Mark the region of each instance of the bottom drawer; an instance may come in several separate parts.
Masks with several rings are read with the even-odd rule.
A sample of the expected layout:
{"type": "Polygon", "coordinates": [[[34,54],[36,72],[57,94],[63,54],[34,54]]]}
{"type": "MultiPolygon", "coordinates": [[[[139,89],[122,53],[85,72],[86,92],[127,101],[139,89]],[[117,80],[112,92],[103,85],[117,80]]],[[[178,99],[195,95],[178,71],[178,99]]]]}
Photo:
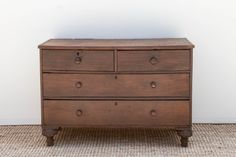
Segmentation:
{"type": "Polygon", "coordinates": [[[190,125],[190,108],[189,101],[71,101],[59,100],[61,101],[49,100],[44,100],[44,115],[44,125],[51,125],[74,126],[108,126],[112,127],[121,126],[125,126],[129,127],[136,126],[148,126],[152,127],[164,125],[190,125]]]}

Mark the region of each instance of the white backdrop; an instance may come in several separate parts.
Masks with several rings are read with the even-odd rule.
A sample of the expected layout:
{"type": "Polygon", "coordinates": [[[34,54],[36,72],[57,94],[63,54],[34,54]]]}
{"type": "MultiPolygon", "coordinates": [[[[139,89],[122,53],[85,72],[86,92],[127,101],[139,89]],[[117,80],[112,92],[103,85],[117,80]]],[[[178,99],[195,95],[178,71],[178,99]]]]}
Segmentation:
{"type": "Polygon", "coordinates": [[[0,0],[0,73],[1,77],[0,86],[0,125],[13,124],[40,124],[40,95],[39,72],[39,55],[37,45],[50,38],[144,38],[167,37],[186,37],[196,45],[194,52],[193,103],[193,122],[236,122],[236,0],[40,0],[36,1],[30,0],[0,0]]]}

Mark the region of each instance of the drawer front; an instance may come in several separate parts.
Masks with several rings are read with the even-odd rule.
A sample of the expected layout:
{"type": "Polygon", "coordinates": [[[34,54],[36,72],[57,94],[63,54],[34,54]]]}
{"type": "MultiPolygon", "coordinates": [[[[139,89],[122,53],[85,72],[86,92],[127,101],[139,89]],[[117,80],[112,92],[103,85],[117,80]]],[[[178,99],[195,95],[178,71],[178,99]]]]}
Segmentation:
{"type": "Polygon", "coordinates": [[[118,54],[118,70],[121,71],[143,71],[174,70],[190,70],[190,52],[187,50],[162,50],[156,51],[152,50],[154,51],[119,51],[118,54]]]}
{"type": "Polygon", "coordinates": [[[189,74],[134,74],[129,75],[127,74],[121,74],[117,75],[111,74],[52,74],[43,74],[43,78],[44,96],[49,97],[74,97],[79,96],[84,97],[91,97],[95,96],[102,97],[140,97],[173,96],[180,96],[189,97],[189,74]]]}
{"type": "Polygon", "coordinates": [[[57,70],[61,71],[63,70],[67,71],[71,70],[88,71],[113,71],[114,69],[114,65],[113,61],[114,61],[113,55],[113,51],[89,51],[85,50],[81,51],[71,50],[43,50],[43,60],[42,58],[43,64],[43,70],[48,70],[46,71],[54,70],[58,71],[57,70]]]}
{"type": "Polygon", "coordinates": [[[118,102],[112,101],[58,101],[48,100],[44,102],[44,125],[67,125],[96,126],[102,125],[105,126],[119,126],[117,125],[126,126],[151,126],[149,127],[164,125],[190,125],[190,112],[189,101],[116,101],[118,102]]]}

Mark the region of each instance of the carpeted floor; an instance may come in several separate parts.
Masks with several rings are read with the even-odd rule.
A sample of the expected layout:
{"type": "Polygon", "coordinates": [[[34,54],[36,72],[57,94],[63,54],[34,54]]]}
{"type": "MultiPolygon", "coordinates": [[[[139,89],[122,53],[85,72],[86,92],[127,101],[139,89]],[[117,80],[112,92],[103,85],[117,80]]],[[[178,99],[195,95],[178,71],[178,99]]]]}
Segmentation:
{"type": "Polygon", "coordinates": [[[186,156],[197,157],[213,156],[224,157],[236,157],[236,125],[228,124],[224,125],[196,124],[193,127],[193,135],[190,139],[189,143],[189,147],[185,148],[180,147],[179,138],[174,131],[167,131],[152,129],[64,129],[55,137],[55,145],[52,147],[47,147],[45,143],[45,139],[41,134],[41,126],[0,126],[0,156],[6,157],[13,156],[21,157],[22,156],[30,157],[63,156],[70,156],[93,157],[97,156],[106,157],[140,157],[145,156],[150,157],[154,156],[157,157],[161,156],[174,157],[188,157],[186,156]]]}

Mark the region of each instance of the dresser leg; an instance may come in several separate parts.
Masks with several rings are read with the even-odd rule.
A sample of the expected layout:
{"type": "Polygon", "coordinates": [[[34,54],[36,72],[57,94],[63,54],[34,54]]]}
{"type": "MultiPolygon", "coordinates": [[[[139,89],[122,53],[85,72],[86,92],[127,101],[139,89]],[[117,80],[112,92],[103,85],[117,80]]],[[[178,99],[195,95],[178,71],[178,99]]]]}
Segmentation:
{"type": "Polygon", "coordinates": [[[54,144],[54,137],[58,132],[60,129],[61,128],[42,128],[42,135],[43,135],[47,138],[46,143],[47,141],[47,146],[53,146],[54,144]]]}
{"type": "Polygon", "coordinates": [[[47,138],[46,143],[47,141],[47,146],[53,146],[54,144],[54,137],[52,136],[48,137],[50,136],[46,137],[47,138]]]}
{"type": "Polygon", "coordinates": [[[183,147],[187,147],[188,145],[188,138],[192,136],[192,130],[190,129],[185,129],[181,130],[177,130],[177,133],[181,138],[180,142],[181,140],[181,146],[183,147]]]}

